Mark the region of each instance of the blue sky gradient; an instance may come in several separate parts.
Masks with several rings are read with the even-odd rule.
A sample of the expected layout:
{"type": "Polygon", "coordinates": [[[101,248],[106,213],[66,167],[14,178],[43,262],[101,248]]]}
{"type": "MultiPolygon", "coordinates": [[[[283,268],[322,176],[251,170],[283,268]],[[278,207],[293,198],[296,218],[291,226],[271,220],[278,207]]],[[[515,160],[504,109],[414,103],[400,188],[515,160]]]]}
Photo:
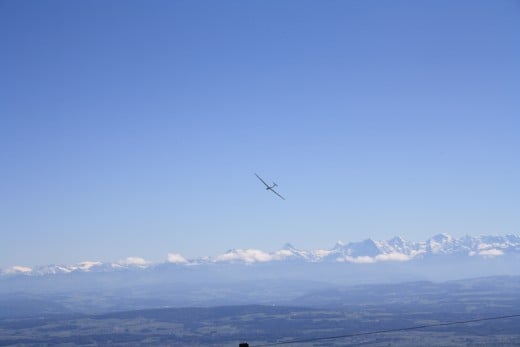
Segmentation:
{"type": "Polygon", "coordinates": [[[165,260],[168,252],[178,252],[188,257],[215,254],[230,248],[254,247],[272,251],[288,241],[301,248],[328,248],[337,240],[383,239],[398,235],[417,241],[437,233],[468,234],[519,233],[520,189],[520,4],[516,1],[402,1],[40,1],[0,1],[0,168],[0,267],[95,260],[115,260],[135,255],[154,261],[165,260]],[[287,202],[265,191],[254,175],[254,171],[269,181],[276,181],[287,202]]]}

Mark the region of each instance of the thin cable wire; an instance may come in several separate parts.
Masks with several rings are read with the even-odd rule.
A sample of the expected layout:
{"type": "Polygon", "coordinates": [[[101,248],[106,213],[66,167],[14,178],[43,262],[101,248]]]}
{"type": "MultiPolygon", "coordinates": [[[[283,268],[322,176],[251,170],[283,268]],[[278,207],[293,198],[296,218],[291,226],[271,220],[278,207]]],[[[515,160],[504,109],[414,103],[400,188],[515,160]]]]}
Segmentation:
{"type": "Polygon", "coordinates": [[[327,340],[337,339],[344,338],[348,338],[371,335],[378,334],[413,330],[434,327],[455,325],[494,320],[498,320],[510,318],[516,318],[520,317],[520,314],[512,314],[514,315],[509,315],[490,317],[482,318],[460,321],[448,322],[414,326],[402,328],[391,329],[374,331],[359,333],[340,335],[324,337],[320,337],[287,341],[283,341],[279,342],[255,345],[250,346],[252,347],[263,347],[290,344],[303,343],[327,340]]]}

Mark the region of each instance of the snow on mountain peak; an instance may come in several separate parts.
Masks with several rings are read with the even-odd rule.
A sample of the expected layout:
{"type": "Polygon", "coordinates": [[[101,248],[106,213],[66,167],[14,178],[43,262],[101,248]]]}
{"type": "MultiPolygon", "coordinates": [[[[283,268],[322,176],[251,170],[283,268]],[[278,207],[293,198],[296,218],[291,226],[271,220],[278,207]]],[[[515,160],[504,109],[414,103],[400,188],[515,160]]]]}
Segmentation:
{"type": "MultiPolygon", "coordinates": [[[[177,253],[168,253],[166,263],[185,265],[236,263],[250,264],[276,261],[332,262],[366,264],[391,261],[399,262],[433,256],[451,255],[492,258],[514,253],[520,254],[520,235],[494,236],[485,235],[479,236],[466,236],[459,238],[455,238],[448,234],[443,233],[436,235],[425,241],[417,242],[408,241],[398,236],[388,240],[376,241],[370,238],[357,242],[344,243],[339,241],[330,249],[304,250],[298,249],[288,242],[281,249],[271,252],[267,252],[257,249],[232,249],[220,255],[193,259],[188,259],[177,253]]],[[[0,270],[1,275],[38,275],[65,274],[75,272],[86,272],[117,271],[131,269],[141,269],[154,266],[151,262],[139,257],[129,257],[114,263],[104,263],[97,261],[86,261],[71,265],[51,265],[32,268],[21,266],[14,266],[8,269],[0,270]]]]}
{"type": "Polygon", "coordinates": [[[167,257],[167,262],[169,263],[180,264],[184,264],[188,262],[188,260],[180,254],[178,253],[169,253],[167,257]]]}
{"type": "Polygon", "coordinates": [[[400,236],[395,236],[387,241],[388,243],[389,244],[395,246],[403,247],[407,242],[405,239],[400,236]]]}
{"type": "Polygon", "coordinates": [[[31,272],[32,270],[31,268],[23,266],[14,266],[10,268],[5,270],[5,273],[8,274],[26,274],[31,272]]]}
{"type": "Polygon", "coordinates": [[[362,241],[354,243],[350,243],[344,246],[344,249],[347,249],[347,254],[354,257],[361,256],[365,256],[374,257],[382,253],[380,247],[379,243],[370,238],[362,241]]]}
{"type": "Polygon", "coordinates": [[[340,240],[338,240],[335,244],[334,248],[342,248],[346,245],[345,242],[344,242],[340,240]]]}
{"type": "Polygon", "coordinates": [[[474,237],[456,239],[448,234],[442,233],[436,235],[424,242],[410,242],[399,236],[394,237],[388,240],[376,241],[370,238],[357,242],[345,243],[339,242],[331,249],[322,249],[310,251],[299,250],[287,242],[280,250],[269,253],[259,250],[252,249],[242,250],[231,250],[223,254],[209,259],[210,262],[243,262],[249,264],[257,262],[299,260],[314,262],[330,261],[335,262],[344,262],[362,264],[392,261],[408,261],[412,259],[429,255],[453,254],[468,255],[477,255],[488,258],[503,255],[509,249],[515,249],[520,251],[520,237],[514,245],[504,243],[504,237],[499,237],[492,245],[483,243],[481,239],[474,237]],[[502,240],[500,244],[497,240],[502,240]]]}
{"type": "Polygon", "coordinates": [[[284,244],[282,248],[284,250],[295,250],[295,247],[290,243],[288,242],[284,244]]]}
{"type": "Polygon", "coordinates": [[[88,271],[89,270],[93,267],[102,265],[102,263],[97,261],[84,261],[77,264],[77,268],[84,271],[88,271]]]}
{"type": "Polygon", "coordinates": [[[453,241],[453,237],[450,234],[446,233],[440,233],[435,235],[429,239],[439,243],[444,243],[453,241]]]}
{"type": "Polygon", "coordinates": [[[446,253],[452,253],[455,241],[453,237],[446,233],[441,233],[432,237],[427,241],[427,245],[428,251],[433,254],[446,253]]]}

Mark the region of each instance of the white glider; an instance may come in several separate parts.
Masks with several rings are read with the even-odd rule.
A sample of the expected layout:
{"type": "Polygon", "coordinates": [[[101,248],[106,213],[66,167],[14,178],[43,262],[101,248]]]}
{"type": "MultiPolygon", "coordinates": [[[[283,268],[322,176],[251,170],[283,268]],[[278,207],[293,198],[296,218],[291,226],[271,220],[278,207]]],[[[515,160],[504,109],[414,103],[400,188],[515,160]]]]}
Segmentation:
{"type": "Polygon", "coordinates": [[[277,187],[277,184],[273,182],[273,185],[269,185],[259,176],[255,173],[255,176],[266,186],[266,190],[270,190],[271,191],[282,199],[284,200],[286,199],[272,188],[277,187]]]}

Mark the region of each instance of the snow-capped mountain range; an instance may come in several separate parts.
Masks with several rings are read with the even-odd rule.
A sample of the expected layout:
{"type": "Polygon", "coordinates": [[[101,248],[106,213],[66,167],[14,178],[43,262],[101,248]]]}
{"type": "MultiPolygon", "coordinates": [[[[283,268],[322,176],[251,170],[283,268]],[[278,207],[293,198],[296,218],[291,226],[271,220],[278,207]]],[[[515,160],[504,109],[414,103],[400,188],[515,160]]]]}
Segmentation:
{"type": "Polygon", "coordinates": [[[87,261],[71,265],[51,265],[34,267],[18,266],[0,270],[0,275],[39,275],[62,274],[80,272],[103,272],[149,268],[164,264],[177,264],[181,266],[192,266],[208,264],[229,263],[240,263],[247,264],[273,262],[292,262],[296,261],[316,263],[321,262],[349,263],[360,264],[395,261],[403,262],[432,256],[455,255],[467,257],[478,257],[491,258],[516,253],[520,254],[520,235],[492,236],[466,236],[457,239],[446,233],[436,235],[425,241],[417,242],[408,241],[400,237],[395,237],[388,240],[380,241],[369,239],[358,242],[344,243],[338,241],[333,248],[326,250],[300,250],[288,243],[275,252],[267,252],[256,249],[233,249],[216,256],[188,259],[177,253],[169,253],[165,263],[153,263],[138,257],[130,257],[120,261],[111,263],[105,263],[97,261],[87,261]]]}

